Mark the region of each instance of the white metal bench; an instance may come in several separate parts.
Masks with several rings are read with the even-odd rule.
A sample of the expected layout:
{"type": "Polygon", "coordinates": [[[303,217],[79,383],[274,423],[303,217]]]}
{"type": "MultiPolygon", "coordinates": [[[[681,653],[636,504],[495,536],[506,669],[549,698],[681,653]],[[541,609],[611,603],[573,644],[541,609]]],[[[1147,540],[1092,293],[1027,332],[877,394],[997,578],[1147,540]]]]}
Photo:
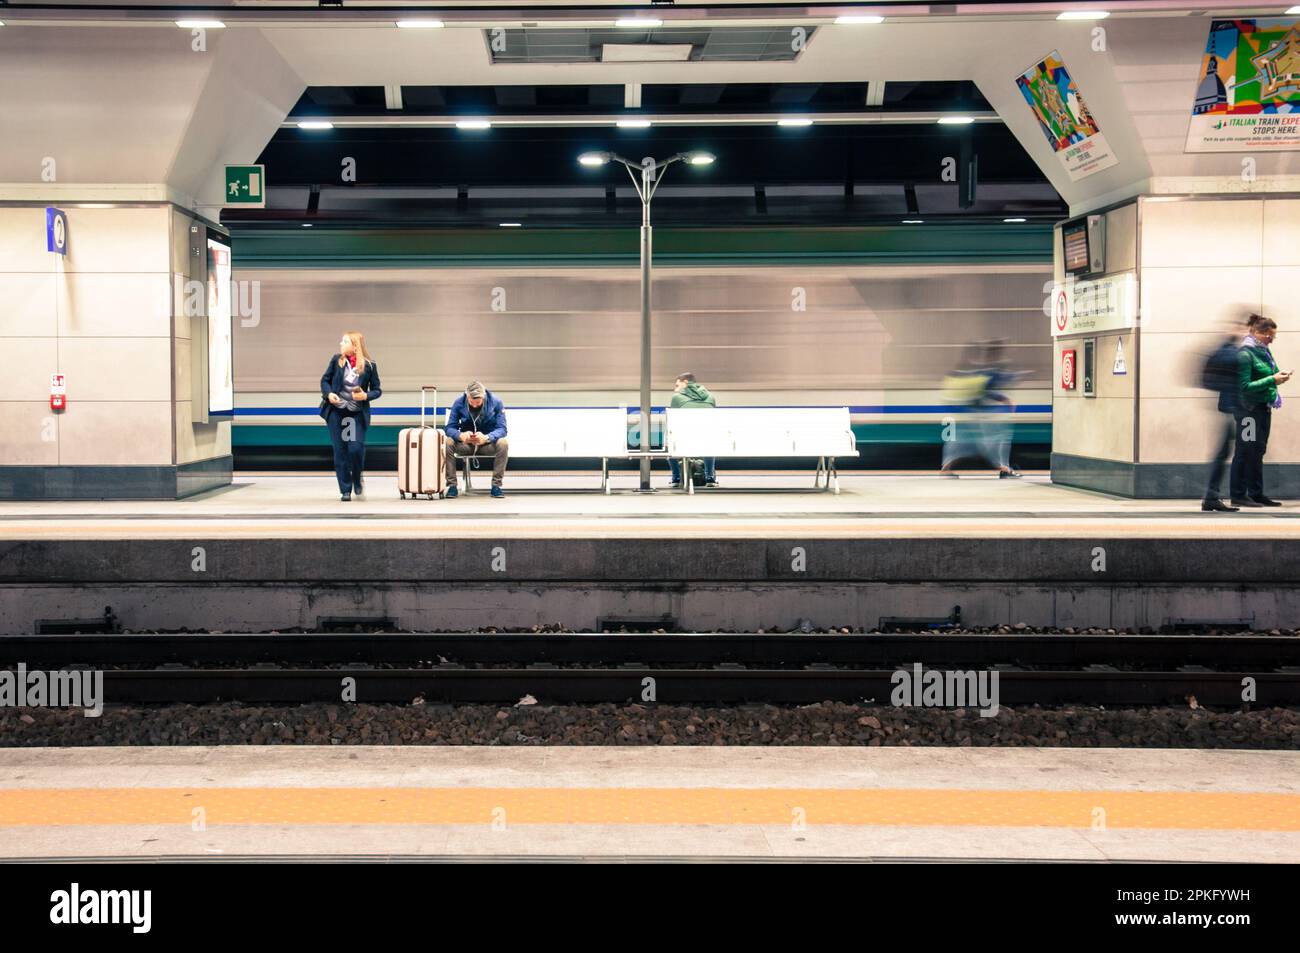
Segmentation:
{"type": "MultiPolygon", "coordinates": [[[[626,408],[514,409],[506,407],[508,452],[510,458],[546,458],[599,459],[601,463],[601,489],[610,494],[608,463],[610,458],[620,458],[628,456],[626,408]]],[[[456,455],[463,462],[466,488],[470,488],[470,463],[472,455],[456,455]]]]}
{"type": "Polygon", "coordinates": [[[683,481],[688,493],[693,493],[694,485],[687,461],[691,458],[718,457],[809,457],[818,459],[814,487],[820,489],[823,472],[826,477],[826,488],[839,493],[836,456],[857,456],[856,441],[852,432],[848,408],[679,408],[666,410],[666,455],[683,461],[683,481]]]}

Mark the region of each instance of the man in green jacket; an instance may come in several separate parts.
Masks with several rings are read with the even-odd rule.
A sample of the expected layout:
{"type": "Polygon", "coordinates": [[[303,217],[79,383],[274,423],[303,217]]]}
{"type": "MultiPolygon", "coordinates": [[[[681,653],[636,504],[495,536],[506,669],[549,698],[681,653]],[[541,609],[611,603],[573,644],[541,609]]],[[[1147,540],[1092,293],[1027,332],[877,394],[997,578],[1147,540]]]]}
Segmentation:
{"type": "Polygon", "coordinates": [[[1236,446],[1231,467],[1231,500],[1233,505],[1247,507],[1281,506],[1266,496],[1263,489],[1263,461],[1270,433],[1272,411],[1282,405],[1277,387],[1290,379],[1292,371],[1280,371],[1269,348],[1276,335],[1277,322],[1259,315],[1251,315],[1247,334],[1238,355],[1238,378],[1239,404],[1234,413],[1237,425],[1236,446]]]}
{"type": "MultiPolygon", "coordinates": [[[[716,400],[709,391],[697,382],[694,373],[683,373],[676,378],[673,396],[670,403],[670,408],[716,408],[716,400]]],[[[715,458],[704,458],[704,487],[717,487],[715,458]]],[[[680,488],[682,484],[681,464],[677,459],[670,459],[671,479],[670,488],[680,488]]]]}

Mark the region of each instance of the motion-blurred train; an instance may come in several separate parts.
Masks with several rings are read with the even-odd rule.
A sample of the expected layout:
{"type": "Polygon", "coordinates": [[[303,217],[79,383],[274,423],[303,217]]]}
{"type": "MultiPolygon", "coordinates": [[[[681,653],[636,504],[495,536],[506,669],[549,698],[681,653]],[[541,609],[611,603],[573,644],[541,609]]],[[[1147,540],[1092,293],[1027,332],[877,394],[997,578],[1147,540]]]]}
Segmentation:
{"type": "MultiPolygon", "coordinates": [[[[861,456],[841,467],[908,468],[939,466],[943,420],[953,412],[942,385],[972,343],[999,340],[1010,367],[1016,371],[1013,462],[1022,467],[1045,467],[1051,443],[1051,344],[1043,304],[1049,264],[958,264],[656,267],[653,283],[653,404],[661,408],[669,399],[676,374],[690,371],[715,394],[720,406],[849,406],[861,456]]],[[[599,266],[572,268],[347,267],[343,268],[238,267],[235,280],[258,283],[256,320],[236,321],[234,456],[240,469],[325,468],[331,455],[326,430],[317,414],[320,377],[343,330],[362,330],[381,372],[384,395],[374,406],[367,461],[372,468],[393,467],[396,431],[418,420],[420,385],[437,384],[444,409],[472,378],[482,381],[511,407],[627,406],[633,413],[639,400],[640,290],[638,268],[599,266]]],[[[520,460],[518,466],[553,467],[553,462],[520,460]]]]}

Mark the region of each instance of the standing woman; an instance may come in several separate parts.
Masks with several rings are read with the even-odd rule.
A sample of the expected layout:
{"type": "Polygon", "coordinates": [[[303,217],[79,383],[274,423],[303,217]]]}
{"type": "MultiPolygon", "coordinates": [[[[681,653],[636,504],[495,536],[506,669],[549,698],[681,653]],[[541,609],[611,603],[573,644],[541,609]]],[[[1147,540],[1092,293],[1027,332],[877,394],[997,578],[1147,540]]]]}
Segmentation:
{"type": "Polygon", "coordinates": [[[1272,412],[1283,405],[1277,387],[1290,379],[1292,372],[1280,370],[1269,348],[1276,335],[1276,321],[1253,313],[1248,320],[1248,331],[1238,353],[1238,405],[1234,411],[1237,428],[1235,449],[1230,471],[1231,501],[1234,506],[1267,507],[1282,505],[1263,494],[1263,462],[1271,430],[1272,412]]]}
{"type": "Polygon", "coordinates": [[[335,469],[342,501],[350,501],[353,491],[359,498],[364,495],[363,478],[366,433],[370,422],[370,402],[380,397],[382,393],[377,367],[366,348],[363,334],[358,331],[347,331],[339,341],[339,351],[330,360],[321,379],[322,401],[320,411],[328,426],[333,448],[335,469]]]}

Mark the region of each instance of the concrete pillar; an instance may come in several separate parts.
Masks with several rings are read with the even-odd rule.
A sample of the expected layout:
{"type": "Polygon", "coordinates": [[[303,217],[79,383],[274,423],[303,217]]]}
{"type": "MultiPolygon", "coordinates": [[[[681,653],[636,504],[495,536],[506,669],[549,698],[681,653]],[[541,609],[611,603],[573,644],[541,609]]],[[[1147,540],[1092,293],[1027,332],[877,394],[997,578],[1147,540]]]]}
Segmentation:
{"type": "Polygon", "coordinates": [[[0,498],[45,499],[178,497],[231,481],[230,421],[194,424],[191,403],[191,321],[183,312],[185,280],[206,278],[206,261],[190,255],[190,226],[198,218],[165,202],[116,205],[66,203],[68,254],[55,254],[46,249],[46,205],[10,204],[0,209],[0,349],[14,370],[0,400],[0,442],[6,451],[0,465],[0,498]],[[67,408],[57,413],[49,408],[50,375],[66,376],[67,408]]]}
{"type": "MultiPolygon", "coordinates": [[[[1081,357],[1085,333],[1055,339],[1052,478],[1057,482],[1142,498],[1200,497],[1204,492],[1212,446],[1221,418],[1216,408],[1217,396],[1198,385],[1202,357],[1222,339],[1225,325],[1240,325],[1247,312],[1260,312],[1279,321],[1279,334],[1271,350],[1284,370],[1300,363],[1300,309],[1291,291],[1300,272],[1300,199],[1291,194],[1208,194],[1185,196],[1143,196],[1107,212],[1107,253],[1121,267],[1131,265],[1139,287],[1139,311],[1133,329],[1098,333],[1097,396],[1091,399],[1061,386],[1062,352],[1073,347],[1081,357]],[[1124,340],[1128,375],[1112,375],[1116,341],[1124,340]]],[[[1276,413],[1266,461],[1266,492],[1283,498],[1300,495],[1300,395],[1293,395],[1296,411],[1290,411],[1283,386],[1284,406],[1276,413]]],[[[1056,279],[1063,279],[1059,227],[1056,248],[1056,279]]]]}
{"type": "Polygon", "coordinates": [[[230,417],[207,420],[201,387],[208,351],[206,318],[186,306],[195,288],[207,289],[206,234],[221,211],[225,164],[253,163],[305,86],[257,28],[215,30],[205,37],[176,28],[20,24],[0,30],[0,89],[7,90],[0,155],[0,345],[11,371],[0,393],[0,499],[176,498],[231,482],[230,417]],[[68,255],[46,251],[46,207],[67,212],[68,255]],[[48,401],[51,373],[66,374],[68,407],[54,414],[48,401]]]}

